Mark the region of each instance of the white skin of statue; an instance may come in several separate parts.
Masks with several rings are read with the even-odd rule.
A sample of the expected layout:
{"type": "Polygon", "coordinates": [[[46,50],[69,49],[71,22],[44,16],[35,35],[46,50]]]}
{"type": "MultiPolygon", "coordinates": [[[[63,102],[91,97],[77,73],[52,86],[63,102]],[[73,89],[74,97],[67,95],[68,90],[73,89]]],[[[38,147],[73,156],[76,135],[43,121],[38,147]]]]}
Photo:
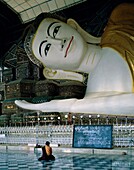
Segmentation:
{"type": "Polygon", "coordinates": [[[100,38],[96,38],[92,36],[86,32],[72,19],[68,19],[67,24],[59,20],[51,18],[45,18],[40,24],[36,33],[33,40],[32,47],[33,53],[36,57],[45,67],[51,68],[57,70],[75,71],[89,73],[86,92],[83,99],[79,99],[71,98],[73,99],[54,100],[47,102],[38,104],[34,104],[23,101],[16,100],[15,103],[20,107],[26,109],[47,112],[65,112],[95,114],[124,115],[128,115],[130,116],[134,115],[134,94],[132,91],[133,82],[131,74],[129,67],[127,63],[121,56],[118,52],[113,49],[109,47],[103,47],[99,46],[100,38]],[[88,42],[93,44],[86,43],[88,42]]]}

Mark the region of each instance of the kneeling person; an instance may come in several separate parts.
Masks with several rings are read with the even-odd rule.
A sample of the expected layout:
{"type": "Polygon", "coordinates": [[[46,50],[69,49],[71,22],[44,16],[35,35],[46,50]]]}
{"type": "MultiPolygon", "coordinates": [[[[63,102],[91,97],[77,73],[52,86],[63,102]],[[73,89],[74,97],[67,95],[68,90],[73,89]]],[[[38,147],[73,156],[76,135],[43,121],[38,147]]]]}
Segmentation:
{"type": "Polygon", "coordinates": [[[48,140],[45,145],[45,146],[42,147],[42,156],[38,159],[39,161],[44,160],[55,160],[55,158],[52,154],[52,148],[50,147],[50,143],[48,140]]]}

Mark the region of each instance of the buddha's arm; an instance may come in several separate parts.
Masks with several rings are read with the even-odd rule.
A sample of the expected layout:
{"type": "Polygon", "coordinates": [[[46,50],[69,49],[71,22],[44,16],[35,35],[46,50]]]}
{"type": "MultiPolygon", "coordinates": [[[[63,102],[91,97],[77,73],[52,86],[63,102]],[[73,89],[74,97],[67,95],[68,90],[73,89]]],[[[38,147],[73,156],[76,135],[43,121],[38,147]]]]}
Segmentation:
{"type": "Polygon", "coordinates": [[[20,107],[24,109],[31,110],[41,111],[46,112],[63,112],[82,113],[92,114],[119,115],[134,116],[134,93],[118,93],[108,92],[106,93],[92,93],[87,95],[82,99],[71,99],[57,100],[53,100],[49,102],[44,103],[36,104],[29,103],[25,101],[20,101],[16,100],[15,103],[20,107]]]}
{"type": "Polygon", "coordinates": [[[72,106],[77,100],[78,99],[66,99],[64,100],[52,100],[49,102],[40,103],[38,104],[30,103],[24,100],[17,100],[16,99],[15,104],[18,106],[24,109],[31,110],[41,111],[46,112],[68,112],[70,111],[72,106]]]}

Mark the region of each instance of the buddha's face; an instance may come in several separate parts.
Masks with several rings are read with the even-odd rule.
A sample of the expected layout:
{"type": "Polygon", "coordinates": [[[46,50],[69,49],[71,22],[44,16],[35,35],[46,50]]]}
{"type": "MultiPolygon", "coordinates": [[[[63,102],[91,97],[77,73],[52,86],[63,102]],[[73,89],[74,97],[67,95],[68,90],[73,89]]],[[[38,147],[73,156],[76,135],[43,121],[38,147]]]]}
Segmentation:
{"type": "Polygon", "coordinates": [[[80,34],[73,28],[69,25],[56,19],[50,18],[45,18],[40,24],[36,32],[32,42],[32,49],[34,54],[36,58],[42,62],[42,64],[50,68],[54,69],[73,70],[77,70],[82,61],[87,47],[86,43],[80,34]]]}

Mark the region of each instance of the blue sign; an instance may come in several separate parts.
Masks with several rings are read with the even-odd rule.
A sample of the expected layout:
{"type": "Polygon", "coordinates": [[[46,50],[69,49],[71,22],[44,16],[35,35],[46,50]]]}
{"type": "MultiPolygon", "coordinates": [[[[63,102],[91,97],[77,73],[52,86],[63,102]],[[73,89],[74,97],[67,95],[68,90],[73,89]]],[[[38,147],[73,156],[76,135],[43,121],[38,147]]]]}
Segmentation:
{"type": "Polygon", "coordinates": [[[78,148],[112,148],[112,136],[113,126],[111,125],[76,125],[74,126],[73,135],[73,147],[78,148]]]}

